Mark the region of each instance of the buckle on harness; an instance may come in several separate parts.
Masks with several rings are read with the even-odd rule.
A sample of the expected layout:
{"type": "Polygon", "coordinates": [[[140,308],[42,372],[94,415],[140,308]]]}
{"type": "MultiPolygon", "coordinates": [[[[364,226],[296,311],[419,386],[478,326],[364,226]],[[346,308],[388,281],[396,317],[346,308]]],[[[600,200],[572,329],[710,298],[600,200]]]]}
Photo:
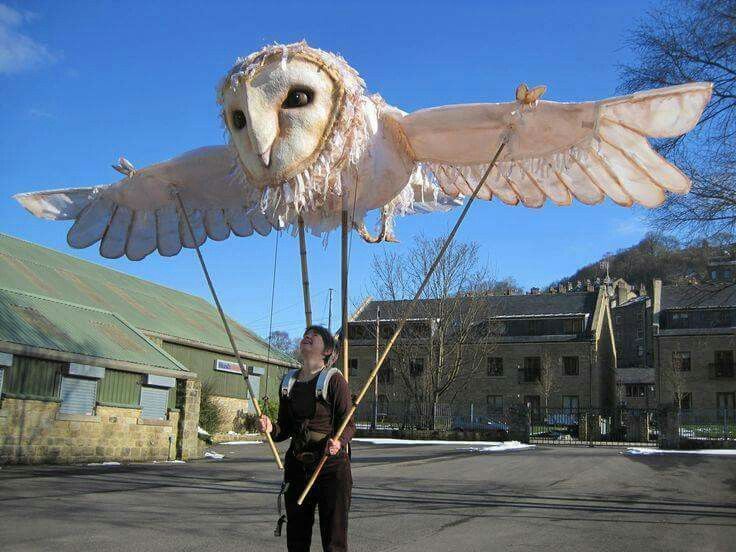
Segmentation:
{"type": "Polygon", "coordinates": [[[307,464],[315,463],[318,458],[316,453],[308,451],[296,454],[295,457],[298,461],[307,464]]]}

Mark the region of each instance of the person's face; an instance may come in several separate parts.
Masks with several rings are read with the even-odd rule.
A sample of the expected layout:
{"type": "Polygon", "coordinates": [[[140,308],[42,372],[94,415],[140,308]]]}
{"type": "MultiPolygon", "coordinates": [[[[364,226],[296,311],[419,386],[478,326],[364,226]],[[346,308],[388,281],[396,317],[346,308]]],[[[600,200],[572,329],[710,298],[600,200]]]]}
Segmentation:
{"type": "Polygon", "coordinates": [[[304,358],[317,359],[321,359],[328,353],[325,349],[325,344],[320,334],[313,330],[309,330],[304,335],[300,343],[300,351],[303,357],[304,358]]]}

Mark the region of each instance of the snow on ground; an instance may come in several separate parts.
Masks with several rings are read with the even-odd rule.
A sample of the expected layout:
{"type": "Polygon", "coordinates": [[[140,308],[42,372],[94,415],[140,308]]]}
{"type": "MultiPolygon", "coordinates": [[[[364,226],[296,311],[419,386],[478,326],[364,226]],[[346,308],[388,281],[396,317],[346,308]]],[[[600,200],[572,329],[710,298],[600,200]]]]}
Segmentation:
{"type": "Polygon", "coordinates": [[[89,463],[86,465],[91,466],[120,466],[121,464],[120,462],[116,462],[108,461],[109,462],[93,463],[89,463]]]}
{"type": "Polygon", "coordinates": [[[186,464],[186,461],[180,460],[170,460],[168,461],[153,461],[150,463],[155,464],[186,464]]]}
{"type": "Polygon", "coordinates": [[[517,441],[497,442],[491,441],[455,441],[433,440],[416,440],[383,438],[357,438],[352,441],[370,444],[381,445],[433,445],[456,446],[472,446],[468,450],[482,452],[487,452],[505,450],[522,450],[535,448],[535,445],[529,445],[523,444],[517,441]]]}
{"type": "Polygon", "coordinates": [[[198,426],[197,431],[198,429],[198,435],[203,435],[201,436],[209,437],[210,435],[208,432],[201,427],[198,426]]]}
{"type": "Polygon", "coordinates": [[[660,455],[679,454],[702,455],[731,456],[736,456],[736,449],[714,449],[692,450],[664,450],[652,448],[643,448],[631,447],[621,453],[623,454],[632,456],[647,455],[660,455]]]}
{"type": "Polygon", "coordinates": [[[222,445],[238,445],[257,444],[261,444],[264,442],[262,441],[226,441],[228,442],[223,442],[219,444],[222,445]]]}
{"type": "Polygon", "coordinates": [[[536,448],[536,445],[525,444],[517,441],[510,441],[506,442],[500,442],[492,446],[472,447],[465,449],[472,452],[499,452],[504,451],[527,450],[536,448]]]}
{"type": "Polygon", "coordinates": [[[210,451],[206,451],[204,455],[205,458],[209,458],[218,460],[224,458],[224,456],[225,455],[210,451]]]}

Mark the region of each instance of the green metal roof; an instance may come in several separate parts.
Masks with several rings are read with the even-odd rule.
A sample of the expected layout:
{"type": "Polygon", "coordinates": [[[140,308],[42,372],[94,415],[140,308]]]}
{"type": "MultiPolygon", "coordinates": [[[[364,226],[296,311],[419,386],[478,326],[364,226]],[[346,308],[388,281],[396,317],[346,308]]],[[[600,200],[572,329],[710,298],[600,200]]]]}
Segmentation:
{"type": "MultiPolygon", "coordinates": [[[[0,282],[7,287],[97,308],[115,313],[143,332],[181,339],[192,345],[229,350],[230,345],[215,307],[204,299],[169,288],[7,235],[0,233],[0,282]]],[[[239,351],[246,356],[256,358],[270,357],[272,362],[297,365],[293,358],[272,348],[270,352],[265,341],[228,317],[239,351]]]]}
{"type": "Polygon", "coordinates": [[[0,288],[0,341],[13,344],[135,364],[143,368],[150,367],[187,372],[186,368],[113,313],[90,307],[10,289],[0,288]]]}

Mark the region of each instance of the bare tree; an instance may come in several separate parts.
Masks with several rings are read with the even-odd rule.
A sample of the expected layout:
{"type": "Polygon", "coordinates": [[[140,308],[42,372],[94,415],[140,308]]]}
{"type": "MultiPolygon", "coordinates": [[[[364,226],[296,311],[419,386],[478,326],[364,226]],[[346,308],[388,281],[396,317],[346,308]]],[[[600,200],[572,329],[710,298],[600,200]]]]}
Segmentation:
{"type": "Polygon", "coordinates": [[[691,178],[694,184],[691,193],[685,196],[671,195],[663,207],[653,212],[655,226],[670,231],[674,229],[688,230],[700,235],[711,235],[723,231],[731,233],[736,227],[736,0],[670,0],[650,12],[630,35],[629,44],[639,55],[638,63],[622,67],[622,90],[631,92],[647,88],[674,85],[692,81],[709,81],[714,83],[713,97],[692,137],[660,140],[655,144],[659,151],[676,162],[691,178]]]}
{"type": "Polygon", "coordinates": [[[558,370],[555,369],[555,365],[551,353],[547,351],[543,353],[540,362],[540,370],[539,379],[540,393],[544,401],[544,406],[547,410],[550,396],[557,390],[559,381],[558,375],[558,370]]]}
{"type": "Polygon", "coordinates": [[[682,352],[675,350],[672,355],[671,362],[668,369],[666,366],[663,374],[673,393],[674,404],[679,412],[682,408],[682,404],[686,380],[685,373],[685,361],[682,352]]]}
{"type": "MultiPolygon", "coordinates": [[[[489,268],[481,265],[478,256],[479,244],[452,242],[425,289],[422,299],[393,349],[392,364],[416,415],[428,427],[435,428],[435,415],[441,399],[451,404],[467,387],[476,373],[484,367],[489,354],[495,347],[495,326],[492,322],[488,301],[489,268]]],[[[419,236],[404,255],[389,251],[373,257],[371,284],[374,296],[391,301],[404,301],[412,297],[427,273],[431,264],[446,237],[430,238],[419,236]]],[[[391,328],[391,321],[381,323],[386,328],[391,328]]],[[[397,312],[393,322],[402,314],[397,312]]],[[[406,305],[396,304],[399,310],[406,305]]]]}

